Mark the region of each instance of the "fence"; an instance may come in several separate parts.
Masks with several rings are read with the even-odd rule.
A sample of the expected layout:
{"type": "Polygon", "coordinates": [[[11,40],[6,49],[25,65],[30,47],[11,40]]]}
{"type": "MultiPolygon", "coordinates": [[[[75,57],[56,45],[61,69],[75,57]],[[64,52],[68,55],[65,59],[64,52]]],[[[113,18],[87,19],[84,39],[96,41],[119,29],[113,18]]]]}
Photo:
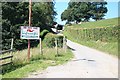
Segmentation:
{"type": "MultiPolygon", "coordinates": [[[[63,48],[63,49],[65,52],[66,54],[67,45],[66,40],[67,42],[67,38],[65,36],[61,35],[58,35],[62,37],[53,37],[49,36],[51,37],[51,40],[48,36],[46,41],[45,39],[45,42],[43,42],[47,44],[44,46],[48,46],[50,48],[55,48],[56,52],[56,55],[59,55],[58,48],[59,50],[59,47],[63,48]],[[49,38],[49,40],[47,39],[49,38]]],[[[43,56],[42,46],[43,48],[42,42],[40,37],[40,52],[43,56]]]]}
{"type": "Polygon", "coordinates": [[[4,66],[12,63],[12,61],[13,55],[9,53],[13,51],[13,38],[11,41],[11,49],[2,51],[0,51],[1,58],[0,59],[2,63],[1,62],[0,66],[4,66]],[[9,59],[10,59],[10,60],[9,61],[9,59]]]}

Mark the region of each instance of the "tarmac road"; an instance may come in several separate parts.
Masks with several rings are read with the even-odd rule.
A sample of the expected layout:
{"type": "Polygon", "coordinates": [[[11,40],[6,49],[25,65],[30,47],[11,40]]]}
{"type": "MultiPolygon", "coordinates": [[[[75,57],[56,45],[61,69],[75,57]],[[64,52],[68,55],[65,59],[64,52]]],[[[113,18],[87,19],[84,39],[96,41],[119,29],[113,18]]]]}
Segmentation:
{"type": "Polygon", "coordinates": [[[30,78],[118,78],[118,60],[117,58],[103,52],[101,52],[97,50],[81,45],[73,42],[69,40],[67,40],[67,45],[71,48],[73,53],[75,57],[69,62],[63,65],[55,66],[48,67],[47,69],[41,72],[38,71],[38,72],[33,73],[28,76],[30,78]]]}

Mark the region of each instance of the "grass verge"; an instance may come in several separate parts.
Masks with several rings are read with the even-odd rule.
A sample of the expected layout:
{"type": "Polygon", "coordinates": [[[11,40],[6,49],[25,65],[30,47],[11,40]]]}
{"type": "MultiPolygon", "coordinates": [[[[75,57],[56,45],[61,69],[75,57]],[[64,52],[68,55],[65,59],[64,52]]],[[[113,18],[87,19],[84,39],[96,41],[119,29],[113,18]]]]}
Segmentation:
{"type": "MultiPolygon", "coordinates": [[[[43,53],[45,54],[41,55],[40,55],[38,51],[39,51],[39,48],[34,48],[36,49],[31,49],[31,59],[30,63],[28,63],[25,65],[20,67],[8,72],[2,75],[2,78],[22,78],[26,77],[29,73],[34,72],[38,70],[42,70],[47,68],[49,66],[54,66],[60,64],[62,64],[72,59],[70,58],[73,58],[73,55],[71,51],[69,50],[67,50],[66,54],[63,49],[59,48],[58,51],[59,51],[59,55],[57,57],[56,55],[55,51],[56,52],[54,48],[47,48],[43,49],[43,53]]],[[[23,62],[21,63],[23,64],[24,63],[26,63],[22,61],[25,59],[26,61],[25,55],[26,57],[25,52],[28,50],[24,50],[22,51],[19,52],[19,51],[16,53],[14,53],[14,59],[15,62],[13,63],[19,64],[19,67],[20,65],[21,64],[17,62],[23,62]],[[21,56],[17,54],[20,54],[23,56],[19,57],[21,56]],[[23,55],[21,54],[24,54],[24,57],[23,55]],[[16,61],[16,59],[17,59],[17,61],[16,61]],[[15,57],[18,57],[16,58],[15,57]]],[[[12,66],[11,67],[12,69],[12,66]]]]}
{"type": "Polygon", "coordinates": [[[103,51],[109,54],[111,54],[115,56],[118,56],[118,42],[110,42],[112,43],[98,41],[80,41],[82,42],[77,42],[83,45],[97,49],[101,51],[103,51]]]}
{"type": "Polygon", "coordinates": [[[70,37],[67,38],[72,41],[80,44],[83,45],[93,48],[95,48],[96,49],[104,52],[114,56],[117,57],[119,56],[118,51],[118,42],[103,42],[98,40],[98,41],[89,40],[89,41],[80,40],[74,39],[70,37]]]}

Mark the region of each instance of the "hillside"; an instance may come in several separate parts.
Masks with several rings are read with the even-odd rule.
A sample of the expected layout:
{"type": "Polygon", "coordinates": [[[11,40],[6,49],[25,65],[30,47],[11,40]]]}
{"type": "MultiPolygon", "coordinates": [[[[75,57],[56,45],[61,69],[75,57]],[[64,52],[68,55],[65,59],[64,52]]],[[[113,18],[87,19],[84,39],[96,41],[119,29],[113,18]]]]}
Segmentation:
{"type": "Polygon", "coordinates": [[[70,27],[83,28],[93,28],[97,27],[95,28],[102,27],[106,27],[117,26],[118,24],[118,19],[120,19],[120,16],[119,18],[115,18],[102,20],[98,21],[90,22],[83,22],[80,24],[74,24],[70,27]]]}

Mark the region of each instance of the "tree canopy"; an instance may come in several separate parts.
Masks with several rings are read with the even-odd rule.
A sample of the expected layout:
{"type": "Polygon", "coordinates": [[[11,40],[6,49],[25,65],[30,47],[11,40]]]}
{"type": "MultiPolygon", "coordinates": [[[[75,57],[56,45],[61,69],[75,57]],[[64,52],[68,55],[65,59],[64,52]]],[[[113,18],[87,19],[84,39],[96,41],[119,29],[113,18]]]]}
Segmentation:
{"type": "Polygon", "coordinates": [[[99,20],[103,19],[103,18],[107,12],[108,11],[106,6],[107,4],[107,2],[103,1],[105,2],[72,2],[72,0],[68,3],[68,7],[61,15],[62,22],[63,20],[67,20],[67,22],[73,22],[73,21],[77,23],[78,22],[85,21],[89,21],[90,19],[90,18],[95,20],[99,20]]]}
{"type": "MultiPolygon", "coordinates": [[[[10,45],[7,43],[11,41],[6,39],[14,38],[15,41],[14,46],[16,49],[21,49],[27,47],[27,40],[21,40],[20,37],[20,26],[28,26],[29,8],[28,10],[29,6],[29,3],[27,2],[6,2],[2,3],[2,47],[3,49],[7,49],[10,48],[10,45]]],[[[48,26],[52,24],[54,21],[55,15],[57,15],[57,14],[54,9],[54,2],[40,2],[36,3],[32,3],[32,26],[40,27],[41,31],[45,29],[48,29],[46,30],[50,31],[50,28],[48,26]]]]}

